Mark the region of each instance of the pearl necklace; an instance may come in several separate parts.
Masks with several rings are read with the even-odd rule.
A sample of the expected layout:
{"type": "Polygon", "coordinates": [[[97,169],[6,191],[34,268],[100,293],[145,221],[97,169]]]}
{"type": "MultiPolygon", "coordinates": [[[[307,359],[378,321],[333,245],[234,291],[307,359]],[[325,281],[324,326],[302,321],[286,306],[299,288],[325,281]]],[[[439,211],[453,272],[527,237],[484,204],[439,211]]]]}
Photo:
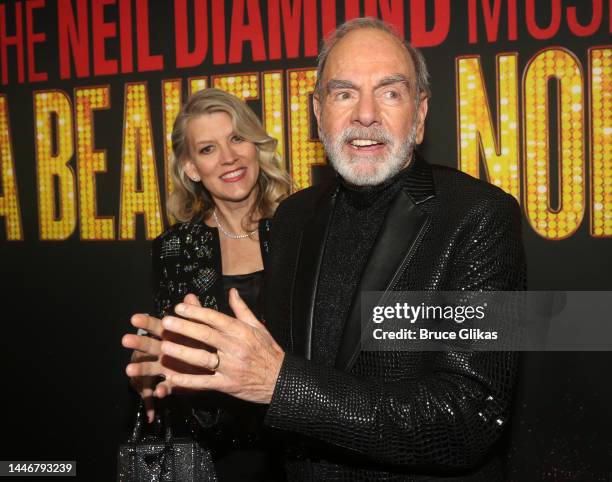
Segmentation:
{"type": "Polygon", "coordinates": [[[227,231],[223,226],[220,221],[217,215],[216,208],[213,211],[213,217],[220,231],[227,237],[234,239],[241,239],[248,238],[259,231],[256,229],[250,232],[243,234],[238,234],[227,231]]]}

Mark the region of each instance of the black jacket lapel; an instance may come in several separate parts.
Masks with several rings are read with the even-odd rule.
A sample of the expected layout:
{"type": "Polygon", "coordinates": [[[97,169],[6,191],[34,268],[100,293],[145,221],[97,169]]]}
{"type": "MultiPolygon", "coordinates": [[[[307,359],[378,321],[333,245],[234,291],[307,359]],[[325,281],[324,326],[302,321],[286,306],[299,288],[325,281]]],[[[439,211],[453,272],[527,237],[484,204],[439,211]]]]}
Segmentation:
{"type": "Polygon", "coordinates": [[[310,360],[314,309],[320,269],[335,199],[337,184],[334,182],[325,188],[318,201],[310,220],[305,223],[300,240],[297,267],[293,284],[291,297],[292,303],[291,309],[292,339],[293,353],[310,360]]]}
{"type": "Polygon", "coordinates": [[[430,166],[416,156],[410,172],[403,188],[392,202],[368,259],[351,304],[336,359],[336,367],[342,370],[348,370],[353,364],[360,350],[361,324],[361,292],[366,291],[386,291],[390,289],[406,267],[428,226],[428,217],[417,205],[433,197],[434,193],[430,166]]]}

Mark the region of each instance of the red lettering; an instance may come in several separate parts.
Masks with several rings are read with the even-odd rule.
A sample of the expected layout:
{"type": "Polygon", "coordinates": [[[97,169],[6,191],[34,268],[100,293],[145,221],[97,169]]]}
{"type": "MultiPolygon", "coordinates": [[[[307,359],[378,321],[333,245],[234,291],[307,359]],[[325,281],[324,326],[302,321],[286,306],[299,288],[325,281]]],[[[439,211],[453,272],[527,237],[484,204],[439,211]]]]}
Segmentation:
{"type": "Polygon", "coordinates": [[[365,16],[375,17],[379,17],[377,7],[380,6],[381,13],[380,18],[384,21],[394,25],[397,31],[403,39],[404,35],[404,2],[401,0],[366,0],[365,9],[365,16]]]}
{"type": "MultiPolygon", "coordinates": [[[[288,0],[268,0],[268,11],[270,12],[269,25],[269,59],[279,59],[281,55],[280,40],[280,21],[279,12],[283,19],[283,29],[285,34],[286,58],[295,58],[299,56],[299,51],[301,27],[302,0],[296,0],[291,8],[291,2],[288,0]]],[[[317,38],[316,5],[314,0],[305,0],[304,5],[304,24],[305,56],[316,56],[317,50],[317,38]]]]}
{"type": "Polygon", "coordinates": [[[516,0],[508,0],[508,40],[517,40],[517,7],[516,0]]]}
{"type": "Polygon", "coordinates": [[[8,84],[8,46],[15,46],[17,51],[18,82],[23,83],[25,79],[24,60],[23,31],[22,5],[20,1],[15,4],[15,36],[7,36],[6,14],[5,5],[0,5],[0,52],[2,60],[1,64],[2,72],[2,84],[8,84]]]}
{"type": "Polygon", "coordinates": [[[588,36],[594,34],[599,28],[601,24],[603,15],[602,0],[593,0],[592,18],[589,24],[585,25],[580,24],[577,19],[576,10],[576,6],[571,6],[567,8],[567,20],[569,28],[576,36],[588,36]]]}
{"type": "Polygon", "coordinates": [[[233,4],[230,47],[229,58],[229,63],[238,63],[242,61],[243,44],[247,41],[251,42],[252,55],[253,61],[259,61],[266,60],[261,19],[257,0],[246,0],[246,7],[248,20],[246,24],[243,24],[245,9],[245,0],[236,0],[233,4]]]}
{"type": "Polygon", "coordinates": [[[316,0],[305,0],[304,3],[304,56],[316,56],[318,52],[318,45],[317,14],[316,0]]]}
{"type": "MultiPolygon", "coordinates": [[[[280,11],[279,0],[268,0],[268,14],[269,18],[268,22],[269,52],[269,60],[277,60],[281,58],[281,40],[280,11]]],[[[287,37],[287,30],[286,25],[288,20],[284,17],[285,32],[286,42],[288,42],[287,37]]],[[[297,0],[296,3],[300,3],[301,0],[297,0]]]]}
{"type": "Polygon", "coordinates": [[[32,11],[33,9],[40,8],[45,6],[45,0],[32,0],[26,3],[26,33],[28,56],[28,77],[30,82],[45,81],[49,78],[46,72],[36,72],[35,61],[34,44],[41,43],[46,41],[46,34],[41,32],[34,32],[33,24],[32,11]]]}
{"type": "Polygon", "coordinates": [[[88,23],[88,9],[87,0],[77,0],[78,29],[75,23],[75,18],[71,0],[58,0],[58,27],[59,49],[60,77],[65,80],[71,76],[70,54],[72,53],[72,57],[74,64],[76,74],[78,78],[89,76],[89,55],[88,44],[89,40],[88,23]]]}
{"type": "Polygon", "coordinates": [[[551,8],[546,10],[551,12],[551,20],[549,25],[545,28],[541,28],[537,25],[535,17],[535,0],[526,0],[526,18],[527,28],[529,32],[534,38],[542,40],[552,38],[557,32],[561,23],[561,5],[560,0],[551,0],[551,8]]]}
{"type": "Polygon", "coordinates": [[[206,56],[208,48],[208,31],[207,4],[206,0],[194,0],[195,39],[193,51],[189,51],[188,38],[188,29],[187,0],[175,0],[175,27],[176,43],[175,47],[176,57],[176,64],[178,68],[189,67],[200,65],[206,56]]]}
{"type": "MultiPolygon", "coordinates": [[[[481,4],[483,11],[484,22],[488,41],[493,42],[497,40],[500,21],[501,7],[502,6],[500,0],[496,0],[493,9],[491,9],[490,0],[481,0],[481,4]]],[[[469,29],[468,39],[469,43],[476,43],[478,40],[478,29],[477,0],[469,0],[468,9],[468,31],[469,29]]],[[[517,40],[517,13],[516,0],[507,0],[508,30],[508,40],[517,40]]]]}
{"type": "Polygon", "coordinates": [[[120,16],[119,20],[120,36],[121,71],[123,73],[129,73],[133,72],[133,47],[132,24],[131,0],[119,0],[119,12],[120,16]]]}
{"type": "Polygon", "coordinates": [[[213,63],[216,65],[226,63],[226,41],[225,18],[225,1],[212,1],[212,22],[215,27],[213,30],[213,63]]]}
{"type": "Polygon", "coordinates": [[[336,2],[322,2],[322,32],[324,40],[332,33],[336,27],[337,20],[336,19],[336,2]]]}
{"type": "Polygon", "coordinates": [[[104,22],[104,8],[108,5],[115,5],[117,0],[99,0],[92,3],[92,38],[94,66],[94,75],[112,75],[118,73],[118,61],[115,59],[107,59],[106,54],[106,39],[116,37],[117,33],[116,23],[112,22],[104,22]]]}
{"type": "Polygon", "coordinates": [[[477,42],[478,37],[477,28],[477,15],[476,0],[469,0],[468,5],[468,42],[472,44],[477,42]]]}
{"type": "Polygon", "coordinates": [[[434,27],[430,30],[426,30],[426,9],[425,0],[413,0],[411,4],[410,27],[411,25],[411,41],[414,46],[419,47],[429,47],[438,45],[444,41],[448,35],[450,23],[450,4],[449,0],[435,0],[434,9],[434,27]]]}
{"type": "Polygon", "coordinates": [[[151,55],[149,49],[150,40],[149,25],[149,21],[148,0],[136,0],[136,9],[137,25],[136,25],[138,44],[137,48],[138,64],[138,68],[140,72],[159,70],[163,70],[163,57],[161,54],[151,55]]]}
{"type": "Polygon", "coordinates": [[[345,20],[347,21],[356,18],[360,17],[359,0],[345,0],[345,20]]]}
{"type": "Polygon", "coordinates": [[[487,39],[489,42],[493,42],[497,40],[501,8],[501,0],[494,0],[494,4],[493,11],[491,11],[491,7],[488,0],[482,0],[483,14],[487,39]]]}

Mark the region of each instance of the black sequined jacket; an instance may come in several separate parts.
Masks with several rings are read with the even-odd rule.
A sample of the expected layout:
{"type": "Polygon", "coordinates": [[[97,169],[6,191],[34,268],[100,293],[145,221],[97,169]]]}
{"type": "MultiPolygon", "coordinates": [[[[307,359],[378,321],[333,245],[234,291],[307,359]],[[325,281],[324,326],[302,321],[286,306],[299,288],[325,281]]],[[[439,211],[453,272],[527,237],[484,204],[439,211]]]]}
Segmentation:
{"type": "MultiPolygon", "coordinates": [[[[219,234],[217,228],[212,228],[201,222],[194,223],[178,223],[172,226],[154,240],[152,246],[153,268],[153,286],[156,317],[161,317],[172,312],[175,305],[183,301],[184,296],[189,293],[197,295],[202,306],[229,313],[229,308],[222,284],[222,270],[219,234]]],[[[270,239],[271,221],[266,219],[259,222],[259,240],[265,270],[267,266],[270,250],[270,239]]]]}
{"type": "Polygon", "coordinates": [[[460,480],[498,480],[500,474],[496,443],[508,420],[510,400],[516,374],[517,354],[502,352],[360,352],[360,313],[359,292],[395,290],[525,290],[526,272],[518,203],[500,189],[451,168],[430,165],[416,156],[402,190],[391,204],[368,259],[348,314],[334,368],[310,362],[314,307],[319,269],[337,189],[336,180],[295,193],[279,206],[275,217],[267,284],[266,316],[267,324],[286,354],[264,423],[285,432],[289,441],[287,472],[292,480],[443,480],[453,476],[460,480]]]}

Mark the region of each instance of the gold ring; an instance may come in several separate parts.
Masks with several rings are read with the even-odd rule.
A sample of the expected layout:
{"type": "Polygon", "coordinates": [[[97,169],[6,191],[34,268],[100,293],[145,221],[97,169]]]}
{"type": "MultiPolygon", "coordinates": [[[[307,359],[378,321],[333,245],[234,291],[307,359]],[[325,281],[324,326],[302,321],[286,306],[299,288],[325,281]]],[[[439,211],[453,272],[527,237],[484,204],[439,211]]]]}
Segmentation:
{"type": "Polygon", "coordinates": [[[215,366],[210,370],[215,371],[218,369],[218,368],[220,364],[220,358],[217,352],[217,361],[215,366]]]}

